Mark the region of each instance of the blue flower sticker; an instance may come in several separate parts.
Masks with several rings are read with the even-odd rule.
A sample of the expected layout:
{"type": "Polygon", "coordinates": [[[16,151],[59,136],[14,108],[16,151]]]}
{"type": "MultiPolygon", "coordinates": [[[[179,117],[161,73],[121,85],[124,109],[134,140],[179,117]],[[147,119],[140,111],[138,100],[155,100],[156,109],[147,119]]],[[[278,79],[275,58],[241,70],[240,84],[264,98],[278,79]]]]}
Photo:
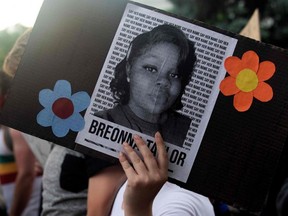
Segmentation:
{"type": "Polygon", "coordinates": [[[78,132],[84,128],[85,122],[83,118],[79,113],[84,110],[89,106],[90,101],[90,97],[85,91],[78,92],[72,95],[71,86],[69,82],[65,80],[58,80],[55,85],[53,91],[49,89],[44,89],[39,92],[39,100],[40,104],[45,108],[39,112],[37,116],[37,123],[43,127],[47,127],[51,126],[53,131],[54,135],[58,137],[62,137],[66,136],[70,129],[75,132],[78,132]]]}

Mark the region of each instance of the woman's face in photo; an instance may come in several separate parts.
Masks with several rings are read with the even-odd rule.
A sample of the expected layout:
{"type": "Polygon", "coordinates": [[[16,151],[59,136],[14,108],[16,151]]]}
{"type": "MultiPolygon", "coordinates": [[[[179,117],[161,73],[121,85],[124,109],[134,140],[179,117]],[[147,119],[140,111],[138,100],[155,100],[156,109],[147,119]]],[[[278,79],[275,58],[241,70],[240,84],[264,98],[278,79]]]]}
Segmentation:
{"type": "Polygon", "coordinates": [[[137,116],[148,121],[153,121],[153,116],[157,116],[171,107],[180,93],[181,87],[181,78],[177,69],[179,57],[179,49],[176,45],[168,43],[159,43],[150,48],[144,53],[134,60],[131,65],[127,65],[127,75],[130,79],[130,97],[128,105],[137,116]]]}

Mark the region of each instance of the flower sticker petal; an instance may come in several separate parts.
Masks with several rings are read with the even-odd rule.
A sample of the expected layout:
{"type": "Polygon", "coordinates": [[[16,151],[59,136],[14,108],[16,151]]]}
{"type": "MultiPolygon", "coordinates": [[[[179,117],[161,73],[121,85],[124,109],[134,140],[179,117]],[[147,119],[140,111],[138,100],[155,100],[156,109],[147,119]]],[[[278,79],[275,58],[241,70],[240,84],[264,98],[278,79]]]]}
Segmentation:
{"type": "Polygon", "coordinates": [[[54,115],[53,113],[46,109],[43,109],[43,110],[39,112],[37,116],[37,120],[38,124],[39,124],[44,127],[47,127],[52,125],[52,123],[54,115]]]}
{"type": "Polygon", "coordinates": [[[48,89],[44,89],[39,92],[39,101],[40,103],[43,107],[47,107],[51,106],[55,99],[55,95],[54,95],[52,90],[48,89]]]}
{"type": "Polygon", "coordinates": [[[238,92],[234,97],[233,103],[235,108],[240,112],[243,112],[248,110],[252,104],[253,100],[253,93],[251,92],[238,92]]]}
{"type": "Polygon", "coordinates": [[[55,85],[54,88],[54,94],[55,94],[59,97],[71,97],[71,86],[69,82],[65,80],[58,80],[55,85]]]}
{"type": "Polygon", "coordinates": [[[243,66],[241,61],[238,57],[232,56],[227,58],[226,57],[224,64],[225,67],[229,75],[235,78],[236,78],[237,74],[243,69],[243,66]]]}
{"type": "Polygon", "coordinates": [[[222,93],[226,96],[234,95],[235,94],[241,90],[236,86],[236,83],[235,78],[234,78],[230,76],[226,77],[220,84],[220,88],[222,93]]]}
{"type": "Polygon", "coordinates": [[[55,136],[59,137],[63,137],[67,135],[69,131],[70,127],[70,126],[67,122],[67,121],[61,119],[56,117],[52,123],[52,130],[55,136]]]}
{"type": "Polygon", "coordinates": [[[67,119],[68,124],[70,124],[70,128],[71,130],[76,132],[79,131],[84,128],[85,122],[81,115],[79,113],[75,113],[71,118],[67,119]]]}
{"type": "Polygon", "coordinates": [[[44,89],[39,92],[39,100],[40,104],[45,108],[37,114],[37,123],[44,127],[52,127],[52,131],[56,137],[63,137],[67,135],[70,129],[75,132],[78,132],[84,128],[85,123],[83,118],[79,112],[84,111],[89,105],[90,101],[90,97],[85,91],[78,92],[72,95],[72,91],[71,86],[69,82],[65,80],[58,80],[55,85],[53,91],[49,89],[44,89]]]}
{"type": "Polygon", "coordinates": [[[242,57],[242,63],[245,69],[246,68],[250,69],[255,72],[258,70],[259,66],[259,58],[257,54],[253,51],[248,51],[244,53],[242,57]]]}
{"type": "Polygon", "coordinates": [[[263,61],[265,62],[261,62],[259,68],[257,75],[260,82],[265,81],[271,78],[274,74],[276,70],[276,68],[274,64],[275,63],[273,63],[269,61],[263,61]]]}
{"type": "Polygon", "coordinates": [[[90,102],[90,98],[88,94],[87,93],[82,91],[83,92],[78,92],[74,94],[71,97],[72,102],[73,100],[75,110],[76,112],[80,112],[84,110],[88,107],[90,102]]]}
{"type": "Polygon", "coordinates": [[[257,88],[255,89],[253,93],[255,98],[261,101],[262,102],[266,102],[270,101],[273,97],[273,88],[272,90],[271,86],[264,82],[260,82],[262,83],[259,83],[257,88]]]}
{"type": "Polygon", "coordinates": [[[273,76],[276,70],[275,64],[269,61],[264,61],[259,63],[259,56],[255,52],[250,50],[244,53],[241,59],[237,57],[233,56],[228,57],[225,61],[224,66],[226,70],[230,76],[227,77],[222,80],[219,87],[221,92],[226,96],[234,95],[233,106],[234,104],[235,109],[241,112],[248,110],[252,104],[254,97],[262,102],[266,102],[270,101],[273,97],[273,91],[272,87],[268,84],[264,82],[269,79],[273,76]]]}

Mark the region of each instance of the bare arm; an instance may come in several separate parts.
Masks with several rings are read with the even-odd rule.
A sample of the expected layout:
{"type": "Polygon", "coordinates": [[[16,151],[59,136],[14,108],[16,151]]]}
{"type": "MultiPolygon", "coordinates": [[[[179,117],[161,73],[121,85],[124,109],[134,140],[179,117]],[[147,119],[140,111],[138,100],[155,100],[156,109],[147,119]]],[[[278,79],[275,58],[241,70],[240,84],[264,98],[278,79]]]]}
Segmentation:
{"type": "Polygon", "coordinates": [[[123,144],[126,156],[121,152],[119,158],[121,164],[128,179],[126,189],[124,193],[123,207],[124,207],[125,216],[152,216],[152,207],[153,201],[165,182],[167,181],[168,175],[168,162],[166,149],[162,138],[159,132],[155,133],[155,138],[157,146],[158,156],[156,160],[150,150],[142,139],[138,136],[133,136],[139,150],[143,157],[143,160],[141,160],[134,150],[126,143],[123,144]],[[132,165],[128,162],[127,157],[129,157],[132,165]]]}
{"type": "Polygon", "coordinates": [[[32,191],[33,183],[35,176],[35,171],[34,166],[35,162],[35,158],[27,143],[20,132],[14,129],[10,129],[10,133],[13,141],[13,149],[18,171],[16,180],[14,194],[12,203],[11,208],[10,216],[21,215],[27,204],[29,200],[32,191]]]}
{"type": "Polygon", "coordinates": [[[120,165],[116,165],[104,169],[89,179],[88,193],[87,214],[89,216],[106,216],[110,215],[111,208],[115,197],[120,187],[126,180],[126,176],[122,169],[120,165]]]}

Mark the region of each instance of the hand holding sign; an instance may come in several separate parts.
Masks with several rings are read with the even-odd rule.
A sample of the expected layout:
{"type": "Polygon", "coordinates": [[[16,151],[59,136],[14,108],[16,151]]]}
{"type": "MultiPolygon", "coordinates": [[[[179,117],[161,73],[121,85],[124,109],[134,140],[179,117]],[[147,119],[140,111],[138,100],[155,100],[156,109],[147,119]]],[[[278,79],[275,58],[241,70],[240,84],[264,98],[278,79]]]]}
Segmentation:
{"type": "Polygon", "coordinates": [[[156,145],[157,143],[158,156],[156,160],[152,153],[143,140],[137,135],[133,136],[139,150],[143,157],[142,161],[135,151],[126,143],[124,143],[124,148],[127,155],[131,161],[132,167],[123,153],[120,153],[119,159],[128,179],[127,187],[124,194],[124,198],[123,205],[126,215],[139,215],[140,211],[144,215],[152,215],[152,204],[155,197],[160,190],[163,185],[167,180],[168,174],[168,159],[165,146],[162,137],[158,131],[155,135],[156,145]]]}

